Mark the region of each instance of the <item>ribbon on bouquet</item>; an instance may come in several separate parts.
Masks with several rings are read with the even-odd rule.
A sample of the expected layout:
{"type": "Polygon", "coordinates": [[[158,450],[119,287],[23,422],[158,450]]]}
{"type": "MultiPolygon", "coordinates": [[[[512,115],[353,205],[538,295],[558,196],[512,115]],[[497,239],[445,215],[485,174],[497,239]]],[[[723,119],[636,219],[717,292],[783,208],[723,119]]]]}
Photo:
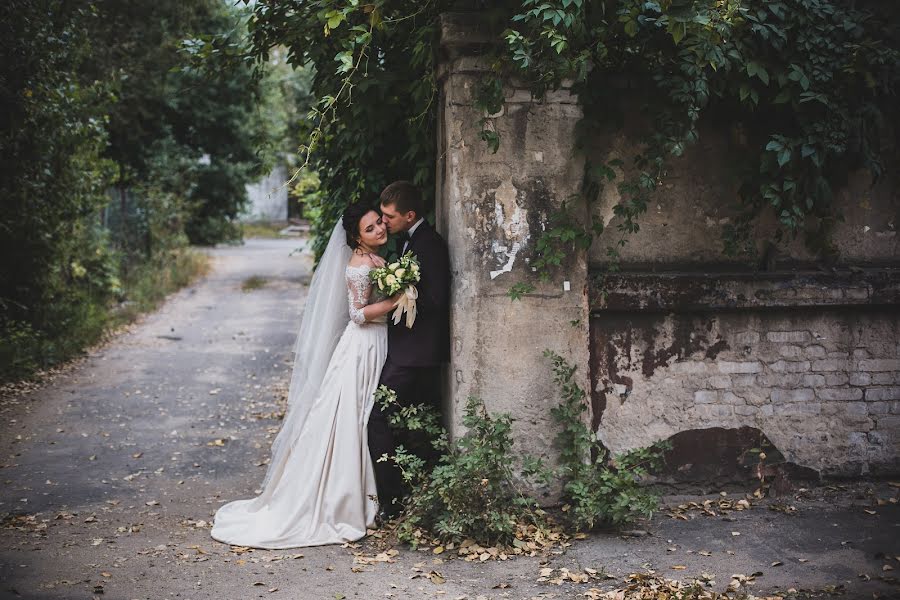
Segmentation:
{"type": "Polygon", "coordinates": [[[418,291],[415,285],[409,285],[398,301],[392,316],[393,324],[398,325],[404,312],[406,312],[406,318],[405,323],[407,328],[412,328],[417,315],[416,301],[418,297],[418,291]]]}

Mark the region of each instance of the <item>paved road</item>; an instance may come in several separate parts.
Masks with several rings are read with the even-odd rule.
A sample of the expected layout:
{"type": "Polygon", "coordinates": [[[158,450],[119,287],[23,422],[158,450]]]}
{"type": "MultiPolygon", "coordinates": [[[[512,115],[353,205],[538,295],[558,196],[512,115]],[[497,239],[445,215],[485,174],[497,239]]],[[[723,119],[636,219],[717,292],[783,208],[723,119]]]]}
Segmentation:
{"type": "Polygon", "coordinates": [[[796,587],[820,592],[843,585],[847,598],[889,596],[900,589],[877,578],[900,573],[897,504],[876,505],[898,494],[888,483],[820,489],[785,500],[797,508],[791,515],[767,509],[764,502],[748,510],[708,516],[689,510],[683,520],[660,516],[644,527],[646,536],[595,534],[556,555],[475,564],[408,550],[369,565],[354,564],[354,554],[376,555],[375,539],[356,548],[330,547],[277,552],[235,550],[209,539],[209,521],[221,502],[250,496],[261,480],[289,372],[292,346],[310,272],[310,256],[290,253],[300,242],[289,240],[250,240],[245,246],[214,249],[214,270],[206,279],[170,298],[166,305],[40,391],[0,401],[0,516],[0,598],[68,599],[345,598],[571,598],[594,588],[611,589],[630,573],[652,568],[669,577],[688,578],[709,574],[721,591],[734,573],[757,573],[755,591],[776,591],[796,587]],[[581,572],[586,567],[611,573],[617,580],[559,584],[538,581],[541,567],[581,572]],[[266,281],[259,289],[243,291],[241,285],[253,276],[266,281]],[[444,583],[421,576],[432,571],[442,574],[444,583]]]}

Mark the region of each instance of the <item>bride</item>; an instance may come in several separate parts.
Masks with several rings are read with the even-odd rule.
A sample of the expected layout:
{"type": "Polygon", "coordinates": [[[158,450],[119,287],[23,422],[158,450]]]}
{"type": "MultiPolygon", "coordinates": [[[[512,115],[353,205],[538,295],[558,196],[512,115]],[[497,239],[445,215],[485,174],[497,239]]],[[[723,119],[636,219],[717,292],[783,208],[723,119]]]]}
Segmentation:
{"type": "Polygon", "coordinates": [[[271,458],[259,497],[227,503],[217,511],[211,534],[214,539],[228,544],[273,549],[340,543],[361,539],[375,520],[377,506],[376,484],[367,441],[367,422],[387,350],[386,314],[395,307],[395,299],[374,296],[368,271],[385,263],[375,252],[387,241],[387,230],[378,212],[357,204],[347,208],[334,230],[312,281],[295,349],[296,355],[289,392],[287,412],[281,430],[273,443],[271,458]]]}

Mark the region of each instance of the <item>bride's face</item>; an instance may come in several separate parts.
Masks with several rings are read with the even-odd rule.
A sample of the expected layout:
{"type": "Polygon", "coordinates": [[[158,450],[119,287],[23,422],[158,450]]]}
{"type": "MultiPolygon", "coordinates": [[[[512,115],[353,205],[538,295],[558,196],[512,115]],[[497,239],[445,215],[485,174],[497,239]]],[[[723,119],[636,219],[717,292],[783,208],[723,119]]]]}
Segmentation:
{"type": "Polygon", "coordinates": [[[376,248],[385,244],[387,240],[387,229],[380,215],[374,211],[370,211],[362,217],[359,224],[359,236],[360,244],[372,248],[376,248]]]}

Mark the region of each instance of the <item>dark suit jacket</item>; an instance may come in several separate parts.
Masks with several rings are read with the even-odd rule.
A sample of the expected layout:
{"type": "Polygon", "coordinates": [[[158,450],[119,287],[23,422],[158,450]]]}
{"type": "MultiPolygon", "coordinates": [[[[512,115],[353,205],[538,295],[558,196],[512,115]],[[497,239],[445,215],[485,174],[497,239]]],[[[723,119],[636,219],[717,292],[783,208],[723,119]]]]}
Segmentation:
{"type": "Polygon", "coordinates": [[[447,244],[428,222],[424,221],[414,232],[407,247],[407,252],[413,252],[419,260],[421,277],[418,284],[417,317],[412,328],[407,328],[403,318],[396,326],[389,320],[388,339],[388,356],[396,366],[413,367],[434,366],[449,360],[449,306],[450,272],[449,254],[447,244]]]}

